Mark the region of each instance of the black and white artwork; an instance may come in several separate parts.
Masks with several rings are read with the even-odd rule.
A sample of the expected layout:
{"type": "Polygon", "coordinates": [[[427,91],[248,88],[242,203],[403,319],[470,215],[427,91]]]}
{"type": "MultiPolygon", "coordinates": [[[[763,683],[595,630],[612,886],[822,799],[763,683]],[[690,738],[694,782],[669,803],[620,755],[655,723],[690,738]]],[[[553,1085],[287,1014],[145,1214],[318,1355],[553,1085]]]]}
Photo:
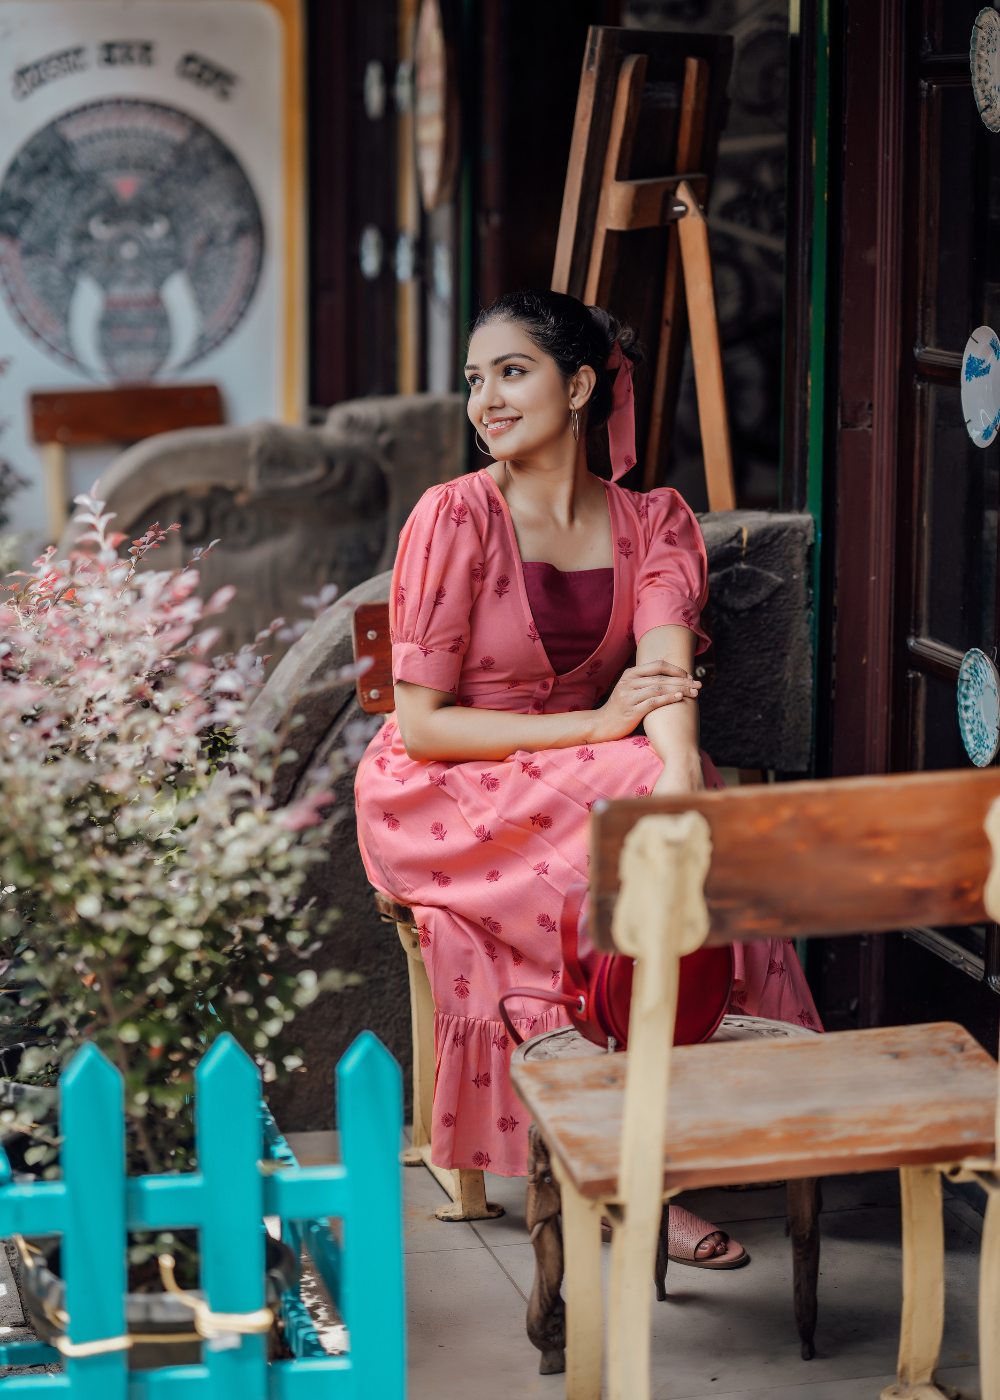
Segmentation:
{"type": "MultiPolygon", "coordinates": [[[[31,435],[28,405],[34,391],[150,383],[211,382],[219,386],[228,423],[286,417],[301,390],[288,371],[301,308],[290,303],[288,269],[296,246],[286,139],[288,115],[284,20],[271,0],[0,0],[0,457],[29,484],[10,503],[13,529],[37,541],[46,522],[41,458],[31,435]]],[[[121,447],[111,444],[73,452],[67,496],[90,487],[121,447]]]]}
{"type": "Polygon", "coordinates": [[[119,382],[149,381],[166,369],[184,370],[230,337],[245,315],[259,281],[264,245],[263,218],[252,186],[235,155],[218,136],[191,115],[165,104],[127,98],[108,98],[73,108],[31,136],[16,154],[0,182],[0,286],[18,322],[45,352],[88,377],[119,382]]]}

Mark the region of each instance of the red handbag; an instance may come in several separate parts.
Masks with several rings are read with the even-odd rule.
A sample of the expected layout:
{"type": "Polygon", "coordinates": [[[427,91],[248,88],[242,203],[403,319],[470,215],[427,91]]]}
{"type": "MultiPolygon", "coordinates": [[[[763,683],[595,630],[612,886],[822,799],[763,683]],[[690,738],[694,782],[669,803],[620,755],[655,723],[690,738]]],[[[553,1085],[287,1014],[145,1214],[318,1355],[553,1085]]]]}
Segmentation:
{"type": "MultiPolygon", "coordinates": [[[[515,1046],[524,1042],[507,1013],[506,1001],[518,998],[544,1001],[566,1007],[572,1023],[583,1036],[598,1046],[626,1049],[634,960],[622,954],[603,955],[592,949],[580,955],[578,921],[588,886],[579,883],[568,889],[559,920],[563,964],[561,990],[513,987],[500,996],[500,1015],[515,1046]]],[[[710,1039],[720,1025],[731,1001],[735,965],[731,946],[700,948],[681,958],[674,1036],[674,1045],[696,1044],[710,1039]]]]}

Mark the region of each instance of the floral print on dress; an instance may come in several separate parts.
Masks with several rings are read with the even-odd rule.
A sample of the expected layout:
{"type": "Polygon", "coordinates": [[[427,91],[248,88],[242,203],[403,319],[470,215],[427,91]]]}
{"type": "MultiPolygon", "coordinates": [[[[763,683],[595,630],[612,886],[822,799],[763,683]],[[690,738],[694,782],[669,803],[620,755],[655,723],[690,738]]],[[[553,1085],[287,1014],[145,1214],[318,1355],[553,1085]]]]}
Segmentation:
{"type": "Polygon", "coordinates": [[[483,772],[480,776],[480,780],[481,786],[489,792],[496,792],[500,786],[499,780],[490,772],[483,772]]]}
{"type": "Polygon", "coordinates": [[[493,883],[497,881],[501,878],[501,872],[497,869],[491,869],[486,874],[486,881],[493,883]]]}
{"type": "Polygon", "coordinates": [[[384,811],[382,818],[389,830],[394,832],[399,830],[401,824],[398,818],[392,812],[384,811]]]}
{"type": "Polygon", "coordinates": [[[472,1161],[474,1166],[480,1169],[485,1169],[489,1167],[491,1159],[488,1153],[481,1151],[476,1151],[473,1155],[472,1161]]]}
{"type": "Polygon", "coordinates": [[[630,559],[633,552],[632,540],[625,536],[619,536],[617,543],[619,555],[625,559],[630,559]]]}
{"type": "Polygon", "coordinates": [[[456,1116],[449,1112],[447,1112],[441,1115],[440,1121],[442,1125],[447,1128],[453,1127],[457,1121],[456,1116]]]}
{"type": "Polygon", "coordinates": [[[510,591],[510,582],[509,577],[505,574],[501,574],[496,581],[494,591],[500,600],[510,591]]]}
{"type": "Polygon", "coordinates": [[[549,932],[556,932],[558,927],[557,923],[551,916],[546,913],[539,913],[536,920],[538,926],[549,932]]]}
{"type": "Polygon", "coordinates": [[[548,829],[552,827],[553,823],[553,819],[549,815],[541,813],[536,813],[530,817],[531,824],[542,829],[548,829]]]}
{"type": "Polygon", "coordinates": [[[491,916],[482,916],[480,921],[488,931],[498,937],[502,932],[502,925],[491,916]]]}
{"type": "Polygon", "coordinates": [[[461,999],[467,999],[470,994],[470,983],[462,974],[454,979],[454,992],[456,996],[461,999]]]}
{"type": "Polygon", "coordinates": [[[446,830],[441,822],[435,822],[431,824],[430,829],[434,840],[443,842],[447,834],[446,830]]]}
{"type": "Polygon", "coordinates": [[[486,843],[492,841],[492,832],[484,825],[480,825],[475,828],[474,836],[481,843],[486,843]]]}
{"type": "Polygon", "coordinates": [[[452,521],[457,527],[462,525],[468,520],[468,509],[464,504],[460,504],[452,511],[452,521]]]}

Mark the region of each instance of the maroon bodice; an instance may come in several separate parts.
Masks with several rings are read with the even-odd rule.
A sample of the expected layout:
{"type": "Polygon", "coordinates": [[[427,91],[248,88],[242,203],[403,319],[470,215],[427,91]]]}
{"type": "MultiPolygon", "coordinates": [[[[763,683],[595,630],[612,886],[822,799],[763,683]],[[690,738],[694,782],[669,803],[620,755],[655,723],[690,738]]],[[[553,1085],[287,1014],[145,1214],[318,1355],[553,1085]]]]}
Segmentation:
{"type": "Polygon", "coordinates": [[[528,562],[523,564],[524,583],[533,618],[547,655],[557,676],[566,675],[584,663],[599,647],[607,632],[611,617],[614,595],[614,568],[606,568],[564,572],[545,562],[528,562]]]}

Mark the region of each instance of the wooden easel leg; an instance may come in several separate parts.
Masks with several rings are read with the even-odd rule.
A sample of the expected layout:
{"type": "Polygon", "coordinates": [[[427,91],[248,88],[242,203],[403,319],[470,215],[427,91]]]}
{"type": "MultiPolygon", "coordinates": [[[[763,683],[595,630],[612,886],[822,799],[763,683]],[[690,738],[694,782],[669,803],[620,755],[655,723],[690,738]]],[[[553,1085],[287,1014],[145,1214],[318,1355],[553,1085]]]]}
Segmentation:
{"type": "Polygon", "coordinates": [[[564,1272],[560,1187],[553,1173],[548,1149],[536,1125],[530,1126],[527,1167],[526,1222],[535,1256],[535,1276],[528,1306],[526,1325],[529,1339],[542,1354],[539,1365],[539,1374],[556,1374],[565,1371],[566,1322],[565,1307],[560,1293],[564,1272]]]}
{"type": "Polygon", "coordinates": [[[425,1165],[450,1196],[453,1204],[441,1206],[434,1213],[442,1221],[463,1221],[498,1217],[503,1214],[503,1206],[486,1202],[484,1175],[481,1170],[455,1170],[438,1167],[431,1161],[431,1136],[435,1074],[434,1003],[427,973],[420,951],[419,934],[413,926],[399,922],[396,929],[407,955],[410,990],[413,1057],[413,1133],[411,1146],[402,1153],[402,1162],[409,1166],[425,1165]]]}
{"type": "Polygon", "coordinates": [[[736,509],[732,459],[707,225],[704,216],[687,181],[678,186],[678,199],[688,206],[688,213],[677,223],[683,267],[709,507],[711,511],[736,509]]]}
{"type": "Polygon", "coordinates": [[[979,1344],[981,1400],[1000,1400],[1000,1188],[995,1186],[989,1190],[981,1246],[979,1302],[979,1344]]]}
{"type": "Polygon", "coordinates": [[[820,1248],[818,1216],[822,1206],[820,1183],[817,1178],[804,1178],[787,1182],[787,1216],[793,1256],[793,1289],[795,1318],[801,1342],[802,1359],[811,1359],[815,1356],[814,1339],[817,1314],[817,1285],[820,1248]]]}
{"type": "Polygon", "coordinates": [[[897,1382],[883,1389],[879,1400],[940,1400],[958,1392],[935,1384],[934,1375],[938,1362],[944,1322],[944,1239],[941,1179],[937,1167],[900,1167],[902,1219],[903,1295],[897,1382]]]}
{"type": "Polygon", "coordinates": [[[602,1379],[603,1339],[603,1308],[601,1278],[601,1225],[602,1203],[582,1197],[553,1158],[552,1165],[561,1189],[563,1246],[565,1267],[566,1371],[565,1400],[600,1400],[602,1379]]]}

